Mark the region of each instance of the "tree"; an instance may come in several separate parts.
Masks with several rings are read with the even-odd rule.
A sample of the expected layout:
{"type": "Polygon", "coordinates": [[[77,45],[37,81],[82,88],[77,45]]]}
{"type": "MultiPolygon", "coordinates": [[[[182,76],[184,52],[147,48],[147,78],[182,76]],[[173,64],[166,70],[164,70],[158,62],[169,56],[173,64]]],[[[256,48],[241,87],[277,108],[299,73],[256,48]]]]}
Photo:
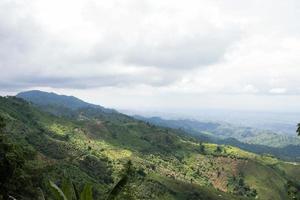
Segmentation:
{"type": "Polygon", "coordinates": [[[133,165],[131,160],[127,160],[129,161],[125,164],[124,169],[123,175],[122,177],[115,185],[108,195],[109,196],[105,199],[107,200],[112,200],[116,198],[121,192],[122,190],[128,182],[130,177],[131,176],[132,176],[134,172],[133,165]]]}
{"type": "Polygon", "coordinates": [[[5,127],[5,122],[3,117],[1,115],[0,117],[0,132],[2,132],[2,131],[5,127]]]}
{"type": "Polygon", "coordinates": [[[205,147],[201,142],[199,145],[199,152],[201,153],[205,153],[205,147]]]}
{"type": "Polygon", "coordinates": [[[7,130],[4,130],[6,122],[3,117],[0,116],[0,199],[23,199],[22,196],[29,196],[33,199],[37,199],[37,188],[34,187],[33,177],[31,173],[26,169],[26,160],[35,156],[34,152],[30,149],[24,146],[18,144],[14,142],[8,137],[7,130]]]}
{"type": "Polygon", "coordinates": [[[297,127],[298,125],[297,131],[299,137],[300,135],[300,123],[298,123],[298,124],[297,127]]]}
{"type": "Polygon", "coordinates": [[[222,151],[221,147],[219,146],[217,146],[215,150],[216,153],[221,153],[222,151]]]}

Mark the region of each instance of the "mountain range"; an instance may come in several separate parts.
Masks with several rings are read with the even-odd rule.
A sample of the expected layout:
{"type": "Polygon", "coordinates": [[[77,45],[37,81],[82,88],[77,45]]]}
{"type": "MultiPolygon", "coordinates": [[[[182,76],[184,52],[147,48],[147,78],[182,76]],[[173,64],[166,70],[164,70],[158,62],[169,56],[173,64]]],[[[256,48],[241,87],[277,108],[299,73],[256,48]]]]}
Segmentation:
{"type": "MultiPolygon", "coordinates": [[[[214,141],[229,140],[229,138],[210,137],[210,133],[194,132],[182,127],[172,127],[165,124],[154,123],[141,118],[137,119],[114,110],[87,103],[75,97],[37,91],[22,92],[15,97],[0,97],[0,168],[1,174],[0,193],[3,199],[7,196],[17,199],[56,199],[50,187],[54,185],[66,192],[71,190],[66,185],[64,180],[71,182],[76,191],[84,191],[88,188],[92,188],[93,199],[215,199],[270,199],[274,200],[293,199],[300,199],[300,165],[296,162],[288,162],[271,155],[251,152],[233,145],[214,141]]],[[[198,129],[215,129],[217,124],[211,123],[199,125],[198,129]]]]}
{"type": "Polygon", "coordinates": [[[178,129],[180,129],[189,134],[199,138],[206,141],[221,144],[226,144],[236,146],[245,150],[260,154],[264,153],[276,155],[282,159],[293,161],[298,161],[300,158],[300,139],[296,135],[295,131],[295,136],[278,134],[274,132],[250,127],[244,127],[233,125],[228,123],[216,122],[201,122],[196,120],[182,119],[165,119],[158,117],[146,117],[135,115],[135,118],[155,125],[178,129]]]}

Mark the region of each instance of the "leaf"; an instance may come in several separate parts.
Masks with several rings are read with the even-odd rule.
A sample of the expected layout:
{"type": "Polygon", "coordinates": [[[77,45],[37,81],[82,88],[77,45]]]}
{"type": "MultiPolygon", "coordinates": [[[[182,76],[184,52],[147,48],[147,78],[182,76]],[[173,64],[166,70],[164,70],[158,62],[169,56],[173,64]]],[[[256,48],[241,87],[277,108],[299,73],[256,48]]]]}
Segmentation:
{"type": "Polygon", "coordinates": [[[126,175],[122,177],[119,181],[113,188],[109,194],[107,198],[107,200],[111,200],[115,198],[122,190],[125,185],[127,184],[128,179],[127,175],[126,175]]]}
{"type": "Polygon", "coordinates": [[[76,200],[76,197],[73,185],[70,179],[63,179],[62,184],[62,190],[64,194],[68,200],[76,200]]]}
{"type": "Polygon", "coordinates": [[[61,189],[54,183],[51,181],[49,181],[50,186],[53,196],[54,194],[55,200],[68,200],[61,189]]]}
{"type": "Polygon", "coordinates": [[[126,163],[125,167],[125,171],[123,176],[117,183],[113,188],[108,195],[109,196],[105,199],[107,200],[111,200],[115,199],[122,190],[127,183],[130,175],[133,173],[132,166],[132,161],[130,160],[126,163]]]}
{"type": "Polygon", "coordinates": [[[92,188],[91,184],[86,184],[84,187],[84,188],[80,195],[80,200],[93,200],[92,192],[92,188]]]}
{"type": "Polygon", "coordinates": [[[41,188],[38,188],[38,192],[39,196],[38,195],[38,200],[45,200],[44,194],[41,188]]]}
{"type": "Polygon", "coordinates": [[[79,200],[80,198],[80,196],[78,191],[74,183],[72,183],[75,193],[76,198],[74,199],[79,200]]]}

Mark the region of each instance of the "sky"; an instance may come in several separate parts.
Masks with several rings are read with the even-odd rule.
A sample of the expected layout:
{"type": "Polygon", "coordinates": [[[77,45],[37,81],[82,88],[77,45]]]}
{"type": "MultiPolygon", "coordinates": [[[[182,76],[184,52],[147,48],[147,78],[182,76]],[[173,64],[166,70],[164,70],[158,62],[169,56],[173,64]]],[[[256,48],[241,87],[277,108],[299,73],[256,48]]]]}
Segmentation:
{"type": "Polygon", "coordinates": [[[87,0],[30,0],[26,1],[10,0],[0,0],[0,95],[13,95],[21,91],[37,89],[76,96],[90,102],[118,109],[171,110],[224,109],[300,112],[300,0],[245,0],[241,1],[231,0],[111,0],[107,1],[87,0]]]}

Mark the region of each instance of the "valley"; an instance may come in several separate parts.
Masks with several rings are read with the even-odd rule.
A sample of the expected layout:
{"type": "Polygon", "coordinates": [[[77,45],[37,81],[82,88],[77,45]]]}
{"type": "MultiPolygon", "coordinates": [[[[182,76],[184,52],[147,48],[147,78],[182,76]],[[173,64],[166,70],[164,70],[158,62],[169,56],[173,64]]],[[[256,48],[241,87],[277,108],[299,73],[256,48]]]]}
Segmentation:
{"type": "Polygon", "coordinates": [[[275,199],[299,199],[299,180],[300,168],[298,164],[283,161],[271,155],[253,153],[228,144],[218,144],[204,140],[175,127],[171,128],[142,121],[110,109],[88,104],[82,104],[81,100],[70,97],[36,91],[32,93],[26,93],[26,101],[15,97],[0,97],[0,115],[6,125],[1,132],[1,154],[4,159],[1,163],[1,171],[12,167],[15,171],[3,178],[2,187],[6,188],[6,193],[18,199],[40,199],[43,195],[47,199],[55,199],[49,185],[49,180],[55,183],[60,187],[64,179],[70,180],[78,191],[84,190],[84,184],[91,184],[93,199],[275,199]],[[35,99],[43,99],[42,104],[35,99]],[[74,107],[74,99],[78,106],[74,107]]]}

